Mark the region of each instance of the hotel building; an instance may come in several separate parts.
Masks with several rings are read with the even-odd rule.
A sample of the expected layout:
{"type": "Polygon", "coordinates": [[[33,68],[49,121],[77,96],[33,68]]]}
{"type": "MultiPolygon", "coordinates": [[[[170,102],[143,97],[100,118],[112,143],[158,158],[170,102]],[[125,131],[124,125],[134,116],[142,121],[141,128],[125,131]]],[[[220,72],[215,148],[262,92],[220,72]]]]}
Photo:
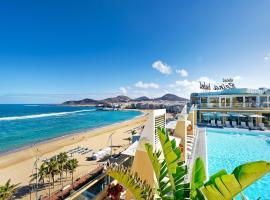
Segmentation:
{"type": "Polygon", "coordinates": [[[207,121],[206,116],[210,116],[206,113],[220,113],[228,115],[233,114],[245,115],[247,117],[253,115],[259,115],[263,117],[256,119],[260,122],[264,122],[266,126],[270,126],[270,89],[262,88],[257,89],[239,88],[234,88],[232,89],[226,89],[221,91],[211,92],[192,93],[190,97],[191,104],[196,106],[198,122],[201,123],[207,121]]]}

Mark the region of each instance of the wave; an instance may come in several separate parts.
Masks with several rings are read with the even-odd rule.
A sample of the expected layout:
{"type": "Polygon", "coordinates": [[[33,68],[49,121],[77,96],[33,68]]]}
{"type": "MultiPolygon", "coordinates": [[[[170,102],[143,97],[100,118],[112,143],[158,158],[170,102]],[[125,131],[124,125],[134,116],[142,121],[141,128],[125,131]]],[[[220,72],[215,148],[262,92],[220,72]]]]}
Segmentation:
{"type": "Polygon", "coordinates": [[[17,120],[30,119],[39,118],[55,116],[59,116],[72,114],[77,113],[88,112],[95,111],[95,109],[90,109],[92,110],[83,110],[67,112],[48,113],[44,114],[29,115],[21,116],[4,117],[2,117],[1,116],[0,121],[10,121],[17,120]]]}

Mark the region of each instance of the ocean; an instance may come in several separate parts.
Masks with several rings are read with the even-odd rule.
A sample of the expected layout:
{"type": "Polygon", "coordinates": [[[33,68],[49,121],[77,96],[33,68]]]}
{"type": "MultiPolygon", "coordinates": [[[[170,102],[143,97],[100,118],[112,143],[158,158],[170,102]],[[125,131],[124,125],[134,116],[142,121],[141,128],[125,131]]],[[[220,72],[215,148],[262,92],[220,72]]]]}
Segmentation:
{"type": "Polygon", "coordinates": [[[0,153],[2,153],[20,148],[33,144],[66,135],[97,128],[132,119],[142,114],[141,112],[129,110],[127,111],[98,111],[95,107],[51,105],[38,104],[14,105],[8,105],[0,104],[0,153]]]}

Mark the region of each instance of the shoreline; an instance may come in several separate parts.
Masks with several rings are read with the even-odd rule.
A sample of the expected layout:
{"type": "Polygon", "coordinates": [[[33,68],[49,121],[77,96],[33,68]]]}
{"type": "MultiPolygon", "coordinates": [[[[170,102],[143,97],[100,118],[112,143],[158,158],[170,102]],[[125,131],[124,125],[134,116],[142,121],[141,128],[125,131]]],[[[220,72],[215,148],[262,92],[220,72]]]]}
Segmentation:
{"type": "MultiPolygon", "coordinates": [[[[85,134],[92,131],[98,131],[98,129],[110,127],[110,126],[120,124],[122,123],[131,121],[137,118],[143,117],[143,116],[147,115],[147,112],[140,110],[135,110],[141,112],[141,114],[130,119],[106,125],[102,125],[98,127],[92,128],[85,128],[84,130],[67,132],[63,135],[51,138],[42,140],[35,143],[28,144],[21,147],[6,151],[2,152],[0,152],[0,158],[18,152],[32,148],[35,146],[44,145],[44,144],[53,142],[64,139],[70,137],[81,136],[79,135],[85,134]]],[[[1,161],[0,163],[0,169],[1,167],[1,161]]],[[[123,111],[125,111],[124,109],[123,111]]]]}
{"type": "Polygon", "coordinates": [[[147,116],[147,112],[139,110],[141,114],[131,119],[126,120],[107,125],[102,126],[94,128],[87,129],[82,131],[76,131],[72,133],[41,141],[34,144],[31,144],[18,148],[5,152],[0,153],[0,169],[3,169],[11,165],[16,164],[21,161],[32,158],[35,156],[39,156],[53,152],[58,150],[64,147],[64,146],[68,146],[73,145],[81,141],[86,138],[90,138],[101,135],[108,132],[117,131],[118,128],[122,126],[122,127],[127,126],[131,123],[137,120],[143,120],[147,116]],[[12,158],[17,156],[21,154],[20,159],[12,158]],[[46,146],[50,146],[50,148],[46,148],[46,146]],[[62,145],[57,143],[64,143],[62,145]]]}

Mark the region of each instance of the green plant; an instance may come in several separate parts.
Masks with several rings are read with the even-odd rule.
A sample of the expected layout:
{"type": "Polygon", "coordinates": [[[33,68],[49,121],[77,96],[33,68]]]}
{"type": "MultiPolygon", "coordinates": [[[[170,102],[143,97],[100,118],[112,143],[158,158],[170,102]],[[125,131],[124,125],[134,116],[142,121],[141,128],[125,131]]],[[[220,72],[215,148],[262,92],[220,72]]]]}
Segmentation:
{"type": "Polygon", "coordinates": [[[30,176],[31,178],[30,182],[32,182],[37,179],[38,179],[38,181],[43,183],[45,182],[45,178],[48,177],[49,173],[48,171],[48,167],[47,163],[43,162],[39,168],[38,171],[38,173],[35,173],[30,176]]]}
{"type": "Polygon", "coordinates": [[[60,179],[62,187],[63,187],[63,182],[62,180],[63,176],[64,166],[68,159],[68,156],[66,152],[62,153],[64,152],[60,153],[57,157],[57,161],[59,165],[60,177],[60,179]]]}
{"type": "Polygon", "coordinates": [[[224,169],[219,171],[210,177],[208,181],[201,186],[201,184],[198,184],[197,190],[200,186],[200,189],[208,200],[213,200],[218,199],[223,200],[232,199],[238,195],[238,194],[242,195],[241,193],[249,186],[262,177],[267,174],[270,170],[270,163],[265,161],[257,161],[255,162],[246,163],[237,167],[233,170],[232,174],[228,174],[224,169]]]}
{"type": "Polygon", "coordinates": [[[191,189],[190,198],[193,200],[200,200],[204,199],[204,197],[200,189],[204,184],[204,181],[205,183],[207,177],[206,176],[205,168],[203,160],[201,158],[197,158],[194,163],[193,166],[191,180],[191,189]]]}
{"type": "Polygon", "coordinates": [[[55,177],[58,173],[59,175],[59,165],[56,158],[51,158],[49,162],[47,163],[48,167],[48,173],[50,178],[52,178],[53,187],[54,187],[55,179],[55,177]]]}
{"type": "Polygon", "coordinates": [[[117,180],[132,193],[134,197],[138,200],[146,200],[144,199],[150,200],[154,200],[154,192],[150,186],[145,181],[141,180],[137,173],[136,173],[131,172],[131,170],[123,166],[119,166],[111,164],[109,167],[107,172],[108,174],[109,175],[117,180]]]}
{"type": "MultiPolygon", "coordinates": [[[[190,189],[189,188],[189,184],[184,183],[184,179],[187,172],[187,168],[182,161],[180,163],[181,154],[180,149],[176,145],[176,141],[174,140],[170,141],[168,133],[163,129],[157,129],[157,133],[160,140],[163,154],[159,151],[154,152],[151,144],[144,144],[156,175],[157,181],[157,187],[152,189],[157,192],[155,192],[155,199],[167,199],[165,200],[174,199],[184,199],[189,198],[190,189]],[[161,158],[161,153],[164,157],[164,159],[161,158]]],[[[150,190],[148,185],[140,179],[139,179],[137,174],[134,175],[131,171],[121,167],[116,168],[109,168],[108,173],[111,176],[121,182],[124,186],[130,190],[136,199],[149,199],[153,198],[144,194],[151,194],[142,188],[147,188],[150,190]]]]}
{"type": "Polygon", "coordinates": [[[20,184],[11,184],[11,180],[9,179],[4,185],[0,185],[0,200],[8,200],[12,198],[14,193],[15,193],[18,188],[18,185],[20,184]]]}
{"type": "Polygon", "coordinates": [[[170,141],[168,133],[163,129],[156,129],[161,143],[162,151],[153,151],[153,148],[151,144],[145,144],[146,149],[157,179],[157,184],[156,188],[152,188],[144,181],[140,179],[138,174],[131,172],[131,170],[121,166],[110,166],[107,173],[124,185],[133,195],[137,199],[153,199],[153,195],[157,199],[171,200],[175,199],[180,200],[184,199],[201,200],[209,199],[210,200],[227,200],[232,199],[239,194],[242,195],[243,190],[256,181],[265,175],[270,171],[270,163],[265,161],[260,161],[248,163],[236,167],[232,174],[228,174],[224,169],[211,176],[206,183],[206,176],[204,164],[202,158],[197,158],[194,162],[191,179],[191,183],[184,183],[184,178],[187,173],[187,168],[180,160],[181,155],[180,150],[176,145],[175,140],[170,141]],[[162,154],[165,159],[160,159],[162,154]]]}
{"type": "Polygon", "coordinates": [[[74,179],[73,175],[75,171],[78,166],[78,160],[74,158],[69,160],[68,160],[66,164],[67,166],[67,168],[72,177],[72,185],[73,183],[73,177],[74,179]]]}
{"type": "Polygon", "coordinates": [[[188,183],[184,183],[184,179],[187,173],[187,168],[185,164],[180,161],[181,157],[181,152],[174,139],[172,140],[169,139],[169,133],[164,129],[157,128],[157,132],[161,145],[163,154],[159,151],[153,152],[153,148],[151,144],[145,144],[146,149],[149,157],[151,161],[153,169],[154,169],[158,184],[157,189],[158,194],[161,199],[184,199],[189,198],[190,192],[189,185],[188,183]],[[164,157],[164,159],[160,158],[162,154],[164,157]]]}

